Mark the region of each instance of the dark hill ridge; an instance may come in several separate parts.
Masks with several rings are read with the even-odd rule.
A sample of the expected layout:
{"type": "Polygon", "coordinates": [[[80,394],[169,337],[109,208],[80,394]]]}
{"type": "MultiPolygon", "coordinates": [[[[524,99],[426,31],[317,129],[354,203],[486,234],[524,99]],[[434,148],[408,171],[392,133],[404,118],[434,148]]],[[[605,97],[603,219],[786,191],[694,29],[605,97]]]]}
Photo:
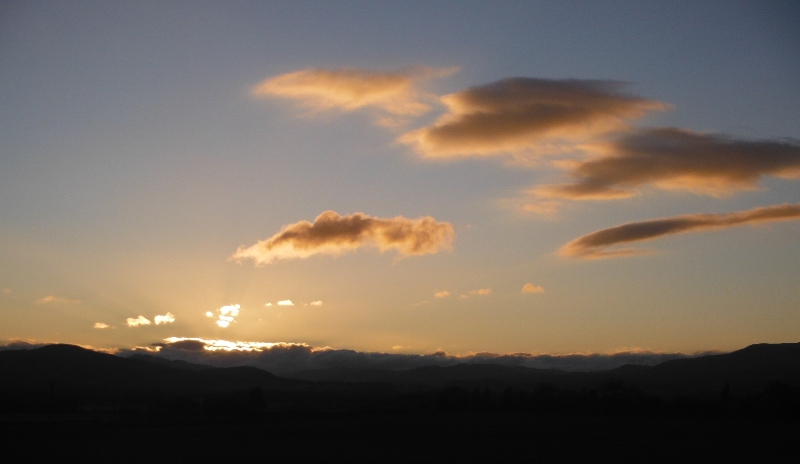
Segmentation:
{"type": "Polygon", "coordinates": [[[510,386],[517,389],[532,390],[543,384],[575,390],[597,388],[610,382],[624,382],[660,395],[689,394],[700,392],[717,392],[728,381],[735,392],[745,394],[776,382],[800,386],[800,343],[785,344],[757,344],[731,353],[668,361],[651,367],[628,365],[609,371],[581,373],[486,364],[464,364],[448,367],[429,366],[399,371],[371,369],[334,368],[300,372],[292,376],[294,380],[277,377],[266,371],[251,367],[216,368],[179,361],[171,361],[148,355],[136,355],[125,358],[68,345],[49,345],[38,349],[0,351],[0,388],[8,389],[54,385],[82,388],[154,389],[186,393],[219,390],[229,391],[260,386],[267,388],[323,390],[334,386],[330,383],[350,383],[355,390],[361,390],[355,384],[390,384],[407,391],[411,389],[434,389],[453,386],[498,390],[510,386]],[[307,381],[319,382],[312,389],[307,381]]]}
{"type": "Polygon", "coordinates": [[[186,392],[221,389],[244,388],[279,382],[294,384],[298,382],[278,378],[266,371],[250,367],[190,369],[183,363],[163,363],[150,360],[124,358],[71,345],[58,344],[30,350],[16,350],[0,352],[0,388],[10,389],[42,387],[56,385],[60,387],[79,388],[113,388],[129,390],[140,389],[153,389],[186,392]]]}
{"type": "Polygon", "coordinates": [[[385,382],[403,385],[427,385],[431,387],[440,387],[456,385],[471,388],[478,387],[495,388],[501,385],[510,385],[516,388],[533,388],[538,384],[549,384],[563,388],[594,388],[610,382],[620,381],[630,383],[654,392],[666,394],[681,394],[711,390],[718,391],[727,381],[737,390],[744,393],[778,381],[800,386],[800,343],[781,344],[758,344],[730,353],[667,361],[654,366],[627,365],[608,371],[582,373],[484,364],[461,364],[449,367],[423,367],[400,371],[369,369],[335,368],[298,372],[293,378],[316,381],[359,382],[385,382]]]}

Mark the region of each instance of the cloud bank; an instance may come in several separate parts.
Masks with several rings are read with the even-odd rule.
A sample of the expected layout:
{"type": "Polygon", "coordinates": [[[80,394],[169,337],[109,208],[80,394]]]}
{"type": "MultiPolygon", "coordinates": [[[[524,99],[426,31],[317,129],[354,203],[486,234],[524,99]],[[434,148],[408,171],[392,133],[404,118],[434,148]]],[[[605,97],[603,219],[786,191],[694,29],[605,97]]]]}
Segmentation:
{"type": "Polygon", "coordinates": [[[456,72],[458,68],[438,69],[421,66],[416,66],[393,72],[384,72],[350,68],[328,69],[312,68],[280,75],[264,80],[252,88],[252,95],[259,97],[276,97],[292,99],[312,112],[336,111],[347,112],[368,108],[379,110],[384,115],[377,121],[382,125],[395,125],[404,121],[402,117],[419,116],[429,111],[432,107],[422,102],[423,96],[416,88],[416,83],[435,77],[442,77],[456,72]]]}
{"type": "Polygon", "coordinates": [[[561,255],[588,259],[592,259],[643,254],[643,250],[627,249],[607,249],[619,244],[656,239],[663,236],[688,232],[718,229],[749,224],[760,224],[770,222],[800,219],[800,203],[796,204],[785,204],[723,214],[692,214],[626,224],[594,232],[578,238],[566,244],[560,251],[561,255]]]}
{"type": "Polygon", "coordinates": [[[284,226],[280,232],[249,247],[240,246],[230,259],[240,262],[244,259],[253,259],[257,265],[270,264],[280,260],[303,259],[318,254],[337,255],[363,247],[376,247],[382,252],[395,248],[400,257],[429,254],[451,249],[451,245],[455,235],[453,226],[447,222],[438,222],[429,215],[412,220],[401,216],[393,218],[379,218],[360,213],[342,216],[333,211],[325,211],[316,218],[314,222],[302,221],[284,226]]]}
{"type": "Polygon", "coordinates": [[[410,132],[400,137],[399,141],[412,146],[421,156],[431,158],[449,158],[463,156],[488,156],[502,154],[551,150],[561,142],[568,141],[571,145],[590,136],[626,127],[626,120],[638,118],[648,111],[666,108],[666,104],[620,93],[623,86],[620,82],[593,80],[554,80],[514,77],[440,97],[449,110],[434,125],[410,132]]]}
{"type": "Polygon", "coordinates": [[[664,189],[677,189],[717,196],[740,190],[751,190],[757,188],[761,177],[767,175],[789,178],[800,177],[800,143],[785,141],[743,140],[721,135],[699,133],[677,128],[654,128],[629,133],[614,141],[595,144],[592,148],[598,157],[580,163],[569,172],[578,181],[572,184],[541,187],[533,191],[541,196],[575,199],[608,199],[629,197],[635,195],[633,188],[648,184],[664,189]]]}
{"type": "MultiPolygon", "coordinates": [[[[633,350],[609,354],[576,354],[556,355],[521,353],[506,354],[488,353],[475,353],[461,356],[451,355],[441,351],[428,354],[411,354],[364,352],[327,348],[315,348],[303,343],[232,342],[232,341],[174,337],[152,345],[160,351],[146,351],[150,354],[172,360],[180,360],[219,367],[250,366],[261,368],[277,374],[290,376],[294,373],[315,369],[342,368],[401,370],[427,366],[451,366],[462,363],[471,364],[491,364],[571,371],[592,371],[612,369],[627,364],[654,365],[667,360],[690,357],[681,353],[660,353],[643,350],[633,350]]],[[[135,353],[135,350],[124,350],[119,353],[124,356],[135,353]]]]}

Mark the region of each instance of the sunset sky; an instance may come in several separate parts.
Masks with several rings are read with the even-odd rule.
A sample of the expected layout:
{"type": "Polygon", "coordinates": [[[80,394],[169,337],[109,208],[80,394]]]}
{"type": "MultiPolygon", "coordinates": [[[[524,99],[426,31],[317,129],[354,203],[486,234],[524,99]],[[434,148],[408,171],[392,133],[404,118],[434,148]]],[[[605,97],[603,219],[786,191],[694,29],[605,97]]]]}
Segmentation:
{"type": "Polygon", "coordinates": [[[105,349],[147,347],[188,339],[235,341],[263,348],[279,342],[378,353],[577,353],[730,351],[755,343],[800,342],[800,6],[795,2],[29,2],[0,3],[0,342],[71,343],[105,349]]]}

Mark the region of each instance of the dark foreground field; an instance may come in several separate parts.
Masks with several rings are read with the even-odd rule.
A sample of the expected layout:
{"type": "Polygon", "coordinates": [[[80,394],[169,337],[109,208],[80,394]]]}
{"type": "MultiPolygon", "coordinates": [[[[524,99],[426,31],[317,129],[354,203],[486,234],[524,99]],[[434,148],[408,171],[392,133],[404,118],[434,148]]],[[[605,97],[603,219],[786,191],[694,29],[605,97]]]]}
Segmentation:
{"type": "Polygon", "coordinates": [[[208,419],[121,417],[94,415],[5,417],[0,427],[3,455],[17,458],[7,462],[55,462],[68,458],[110,461],[161,461],[318,462],[597,462],[603,460],[610,462],[798,462],[800,427],[797,422],[710,418],[595,417],[561,415],[548,416],[490,413],[415,413],[360,415],[275,416],[262,418],[208,419]]]}
{"type": "Polygon", "coordinates": [[[627,365],[611,371],[576,373],[490,365],[461,365],[392,371],[339,369],[303,373],[294,378],[283,378],[253,367],[218,368],[146,358],[128,359],[65,345],[52,345],[36,349],[0,352],[0,463],[82,461],[115,462],[493,462],[712,462],[800,463],[800,344],[779,345],[755,345],[733,353],[666,362],[652,367],[627,365]]]}

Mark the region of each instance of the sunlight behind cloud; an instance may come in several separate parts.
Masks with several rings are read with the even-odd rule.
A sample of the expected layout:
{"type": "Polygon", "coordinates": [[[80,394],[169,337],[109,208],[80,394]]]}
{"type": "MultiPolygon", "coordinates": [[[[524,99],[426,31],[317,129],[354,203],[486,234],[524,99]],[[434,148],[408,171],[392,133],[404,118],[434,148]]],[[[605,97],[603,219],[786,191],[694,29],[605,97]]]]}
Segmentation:
{"type": "Polygon", "coordinates": [[[154,317],[154,321],[156,325],[171,323],[175,321],[175,319],[174,315],[168,312],[164,315],[157,315],[154,317]]]}

